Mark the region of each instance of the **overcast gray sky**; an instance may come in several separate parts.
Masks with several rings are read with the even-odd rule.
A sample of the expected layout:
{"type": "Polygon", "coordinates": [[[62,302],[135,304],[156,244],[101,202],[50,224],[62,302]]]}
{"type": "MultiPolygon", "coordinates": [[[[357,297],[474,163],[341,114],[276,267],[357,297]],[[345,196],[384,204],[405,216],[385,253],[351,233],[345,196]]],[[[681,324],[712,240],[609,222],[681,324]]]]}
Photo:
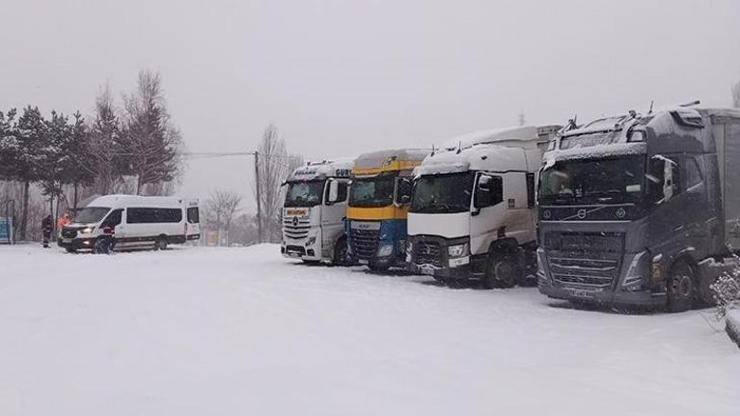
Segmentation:
{"type": "MultiPolygon", "coordinates": [[[[189,151],[252,151],[267,123],[274,121],[286,137],[290,151],[316,158],[354,155],[364,151],[391,147],[430,146],[467,131],[515,125],[522,110],[530,123],[562,123],[575,112],[581,120],[631,108],[646,110],[651,100],[662,106],[697,99],[711,106],[729,106],[731,83],[740,79],[740,0],[652,0],[468,1],[210,0],[206,1],[106,0],[1,0],[0,105],[3,109],[33,104],[47,111],[92,113],[95,94],[107,81],[116,93],[132,89],[139,69],[148,68],[161,72],[173,121],[181,128],[189,151]]],[[[248,158],[191,161],[179,193],[205,198],[216,186],[249,194],[252,166],[248,158]]]]}

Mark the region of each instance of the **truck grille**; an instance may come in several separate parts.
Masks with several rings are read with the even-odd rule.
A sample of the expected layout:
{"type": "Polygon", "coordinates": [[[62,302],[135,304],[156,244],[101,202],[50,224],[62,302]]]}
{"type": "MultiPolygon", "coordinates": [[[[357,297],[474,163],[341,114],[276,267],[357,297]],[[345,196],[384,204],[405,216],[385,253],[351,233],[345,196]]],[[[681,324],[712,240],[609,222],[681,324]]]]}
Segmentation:
{"type": "Polygon", "coordinates": [[[370,229],[370,230],[351,228],[350,232],[351,246],[353,252],[353,256],[360,259],[368,260],[374,258],[377,252],[379,235],[379,229],[374,230],[370,229]]]}
{"type": "Polygon", "coordinates": [[[310,218],[290,217],[283,217],[283,233],[286,238],[299,239],[306,238],[308,235],[310,227],[310,218]]]}
{"type": "Polygon", "coordinates": [[[414,263],[418,265],[423,264],[431,264],[437,267],[442,267],[443,263],[442,259],[440,246],[438,242],[418,241],[413,244],[413,255],[414,263]]]}
{"type": "Polygon", "coordinates": [[[545,243],[550,271],[554,280],[562,285],[598,288],[602,289],[611,287],[619,275],[624,246],[624,235],[620,233],[559,233],[553,232],[545,234],[545,243]]]}

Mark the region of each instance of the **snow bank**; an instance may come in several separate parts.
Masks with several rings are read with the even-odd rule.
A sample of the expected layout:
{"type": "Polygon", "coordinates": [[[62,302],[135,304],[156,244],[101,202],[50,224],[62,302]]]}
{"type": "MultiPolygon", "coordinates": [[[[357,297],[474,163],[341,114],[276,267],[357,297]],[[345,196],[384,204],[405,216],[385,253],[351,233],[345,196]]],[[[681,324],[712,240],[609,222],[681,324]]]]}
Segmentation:
{"type": "Polygon", "coordinates": [[[0,416],[82,415],[419,415],[575,415],[597,413],[604,415],[736,415],[740,404],[740,355],[724,334],[713,331],[698,313],[629,316],[552,307],[561,304],[542,297],[535,288],[490,291],[446,289],[421,276],[376,276],[357,268],[312,267],[281,258],[277,245],[234,249],[189,248],[105,256],[69,255],[54,249],[0,247],[0,416]]]}

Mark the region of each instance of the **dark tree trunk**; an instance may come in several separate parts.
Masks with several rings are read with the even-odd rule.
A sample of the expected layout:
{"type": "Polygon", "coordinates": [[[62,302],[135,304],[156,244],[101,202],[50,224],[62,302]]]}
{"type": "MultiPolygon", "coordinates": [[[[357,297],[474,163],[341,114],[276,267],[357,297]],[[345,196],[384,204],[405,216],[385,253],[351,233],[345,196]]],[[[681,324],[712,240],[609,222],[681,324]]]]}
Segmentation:
{"type": "Polygon", "coordinates": [[[77,213],[78,195],[78,183],[74,183],[73,202],[73,215],[77,216],[76,215],[77,213]]]}
{"type": "Polygon", "coordinates": [[[20,236],[20,240],[25,240],[27,235],[28,215],[28,210],[30,187],[30,182],[24,182],[23,195],[21,214],[20,230],[19,231],[20,236]]]}

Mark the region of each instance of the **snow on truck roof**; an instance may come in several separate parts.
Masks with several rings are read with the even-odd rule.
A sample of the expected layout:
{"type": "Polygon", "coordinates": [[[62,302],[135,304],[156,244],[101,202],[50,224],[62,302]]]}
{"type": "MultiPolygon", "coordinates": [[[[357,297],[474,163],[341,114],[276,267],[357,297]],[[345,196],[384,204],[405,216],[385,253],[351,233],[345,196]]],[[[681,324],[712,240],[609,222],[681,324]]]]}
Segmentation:
{"type": "Polygon", "coordinates": [[[688,126],[695,122],[701,128],[703,117],[708,117],[715,123],[729,119],[740,120],[740,110],[734,109],[703,108],[679,106],[672,106],[656,110],[647,115],[642,115],[636,112],[601,118],[562,133],[556,148],[544,155],[545,166],[550,166],[557,161],[567,159],[584,159],[646,153],[647,147],[643,140],[635,140],[630,138],[630,130],[637,127],[649,126],[654,123],[658,125],[664,124],[667,118],[671,124],[678,121],[688,126]]]}
{"type": "Polygon", "coordinates": [[[90,207],[108,207],[108,208],[121,206],[144,207],[181,207],[186,204],[196,206],[198,202],[197,199],[190,199],[172,196],[144,196],[119,194],[101,196],[90,202],[87,206],[90,207]]]}
{"type": "Polygon", "coordinates": [[[287,182],[298,181],[322,180],[331,177],[348,177],[353,165],[354,158],[338,158],[331,160],[325,160],[318,162],[309,162],[304,166],[295,169],[288,178],[287,182]]]}
{"type": "Polygon", "coordinates": [[[406,148],[404,149],[393,149],[363,153],[354,160],[353,174],[358,175],[375,175],[384,172],[404,170],[409,170],[417,166],[431,153],[431,149],[406,148]]]}
{"type": "Polygon", "coordinates": [[[478,131],[458,136],[446,142],[442,150],[427,157],[420,166],[415,169],[414,175],[423,175],[452,173],[470,170],[505,171],[515,170],[524,171],[532,171],[539,167],[542,155],[541,146],[549,141],[560,130],[562,126],[552,125],[546,126],[522,126],[478,131]]]}

